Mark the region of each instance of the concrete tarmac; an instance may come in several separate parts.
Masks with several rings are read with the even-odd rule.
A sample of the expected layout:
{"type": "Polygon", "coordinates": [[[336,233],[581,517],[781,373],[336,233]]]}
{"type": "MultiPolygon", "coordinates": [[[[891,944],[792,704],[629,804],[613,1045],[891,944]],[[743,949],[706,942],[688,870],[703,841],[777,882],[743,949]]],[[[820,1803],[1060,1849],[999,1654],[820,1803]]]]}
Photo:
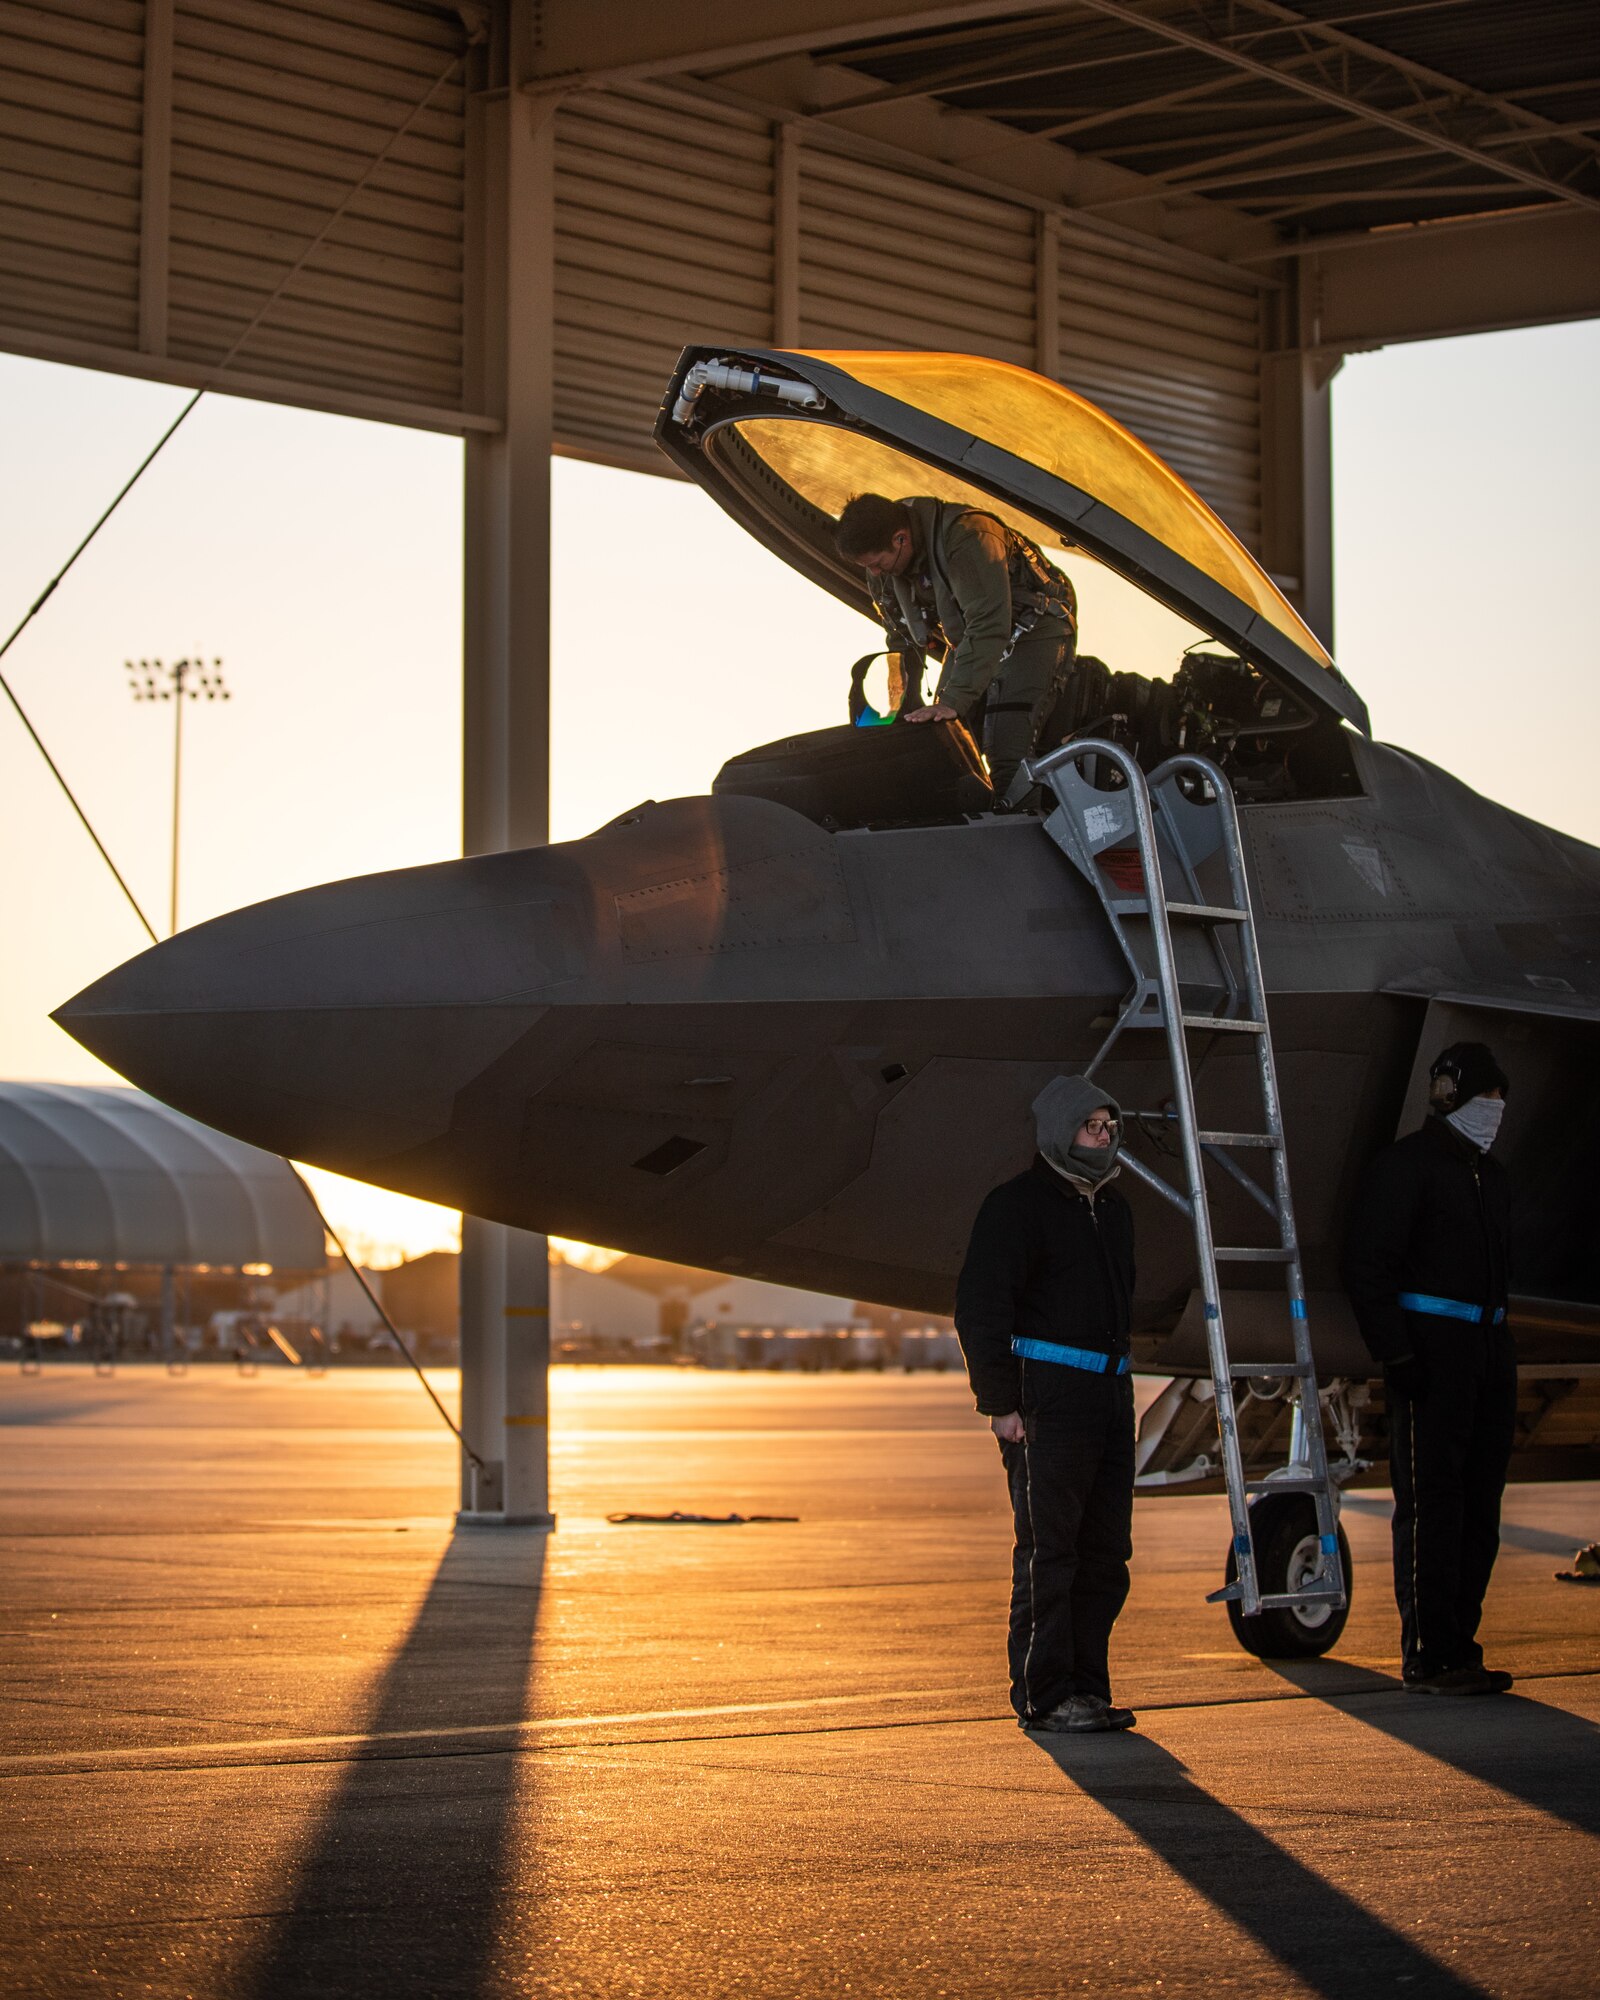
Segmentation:
{"type": "Polygon", "coordinates": [[[1133,1595],[1114,1642],[1117,1694],[1141,1715],[1131,1736],[1030,1742],[1011,1723],[1002,1676],[1009,1527],[996,1451],[958,1378],[557,1370],[552,1435],[557,1533],[453,1527],[454,1444],[405,1374],[122,1370],[110,1381],[64,1366],[0,1377],[4,1739],[0,1746],[0,1992],[42,2000],[81,1995],[655,2000],[655,1996],[1272,1996],[1583,1996],[1600,1992],[1600,1592],[1550,1579],[1600,1527],[1600,1485],[1513,1488],[1485,1630],[1491,1658],[1519,1675],[1514,1696],[1452,1703],[1400,1691],[1384,1494],[1351,1498],[1355,1608],[1335,1659],[1286,1670],[1245,1656],[1204,1594],[1220,1579],[1226,1516],[1216,1499],[1139,1501],[1133,1595]],[[715,1528],[610,1526],[611,1510],[797,1513],[798,1524],[715,1528]]]}

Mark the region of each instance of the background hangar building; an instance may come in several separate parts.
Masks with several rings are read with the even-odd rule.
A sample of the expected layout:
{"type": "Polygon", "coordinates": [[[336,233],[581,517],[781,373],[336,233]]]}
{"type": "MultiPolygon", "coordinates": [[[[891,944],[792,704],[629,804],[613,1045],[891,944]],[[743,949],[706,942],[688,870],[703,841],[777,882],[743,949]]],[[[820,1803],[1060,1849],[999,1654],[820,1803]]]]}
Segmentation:
{"type": "MultiPolygon", "coordinates": [[[[1031,8],[985,0],[770,0],[738,17],[709,0],[662,8],[620,0],[13,0],[0,22],[0,348],[53,360],[460,434],[465,438],[465,847],[469,853],[541,843],[548,837],[550,455],[554,451],[661,474],[671,469],[649,440],[662,389],[684,344],[961,350],[1035,367],[1100,403],[1185,476],[1264,564],[1324,641],[1333,635],[1328,385],[1344,354],[1387,343],[1600,315],[1600,16],[1586,0],[1091,0],[1031,8]]],[[[543,1239],[468,1220],[463,1255],[463,1415],[470,1434],[507,1439],[502,1508],[523,1515],[544,1509],[544,1432],[503,1419],[542,1394],[549,1298],[543,1239]]]]}

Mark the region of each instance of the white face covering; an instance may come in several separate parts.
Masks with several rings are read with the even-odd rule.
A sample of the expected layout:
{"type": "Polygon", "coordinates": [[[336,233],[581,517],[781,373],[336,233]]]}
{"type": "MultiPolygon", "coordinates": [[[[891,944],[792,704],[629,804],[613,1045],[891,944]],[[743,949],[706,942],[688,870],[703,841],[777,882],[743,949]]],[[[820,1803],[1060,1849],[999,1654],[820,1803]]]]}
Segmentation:
{"type": "Polygon", "coordinates": [[[1448,1116],[1447,1122],[1463,1136],[1486,1153],[1493,1145],[1506,1107],[1502,1100],[1479,1095],[1474,1097],[1448,1116]]]}

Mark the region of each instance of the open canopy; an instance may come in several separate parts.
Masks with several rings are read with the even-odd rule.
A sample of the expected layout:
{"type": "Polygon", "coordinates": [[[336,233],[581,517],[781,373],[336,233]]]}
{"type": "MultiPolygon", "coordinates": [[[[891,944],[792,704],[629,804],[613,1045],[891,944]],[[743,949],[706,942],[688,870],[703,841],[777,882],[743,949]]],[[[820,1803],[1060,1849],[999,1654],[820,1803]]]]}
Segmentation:
{"type": "Polygon", "coordinates": [[[799,570],[860,610],[871,611],[862,573],[834,552],[831,528],[852,493],[923,494],[982,507],[1049,547],[1098,559],[1318,708],[1368,728],[1366,707],[1339,674],[1329,655],[1258,563],[1203,501],[1147,447],[1097,407],[1055,382],[1005,362],[957,354],[876,352],[816,354],[765,349],[686,348],[664,401],[655,436],[665,451],[745,527],[799,570]]]}

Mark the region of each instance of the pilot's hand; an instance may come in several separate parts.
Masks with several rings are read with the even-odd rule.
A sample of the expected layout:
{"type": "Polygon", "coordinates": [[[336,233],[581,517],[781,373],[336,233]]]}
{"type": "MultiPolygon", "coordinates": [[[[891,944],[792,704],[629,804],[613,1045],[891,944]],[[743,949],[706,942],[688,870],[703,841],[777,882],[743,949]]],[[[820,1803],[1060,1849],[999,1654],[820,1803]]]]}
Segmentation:
{"type": "Polygon", "coordinates": [[[1019,1411],[1002,1415],[990,1417],[990,1427],[996,1437],[1002,1444],[1020,1442],[1024,1436],[1024,1421],[1019,1411]]]}
{"type": "Polygon", "coordinates": [[[915,723],[944,719],[956,719],[957,711],[951,706],[941,702],[905,713],[901,720],[915,723]]]}

